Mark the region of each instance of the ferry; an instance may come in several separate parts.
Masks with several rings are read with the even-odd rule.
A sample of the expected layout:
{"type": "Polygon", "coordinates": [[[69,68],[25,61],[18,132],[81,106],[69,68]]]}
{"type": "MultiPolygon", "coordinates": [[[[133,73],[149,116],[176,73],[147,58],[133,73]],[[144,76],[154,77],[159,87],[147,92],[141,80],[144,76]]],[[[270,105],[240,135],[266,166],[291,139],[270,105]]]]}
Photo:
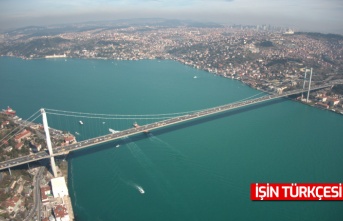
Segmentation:
{"type": "Polygon", "coordinates": [[[11,108],[8,106],[9,107],[5,110],[2,110],[6,113],[4,114],[15,116],[16,115],[16,111],[11,108]]]}
{"type": "Polygon", "coordinates": [[[83,122],[81,121],[79,121],[80,125],[83,125],[83,122]]]}

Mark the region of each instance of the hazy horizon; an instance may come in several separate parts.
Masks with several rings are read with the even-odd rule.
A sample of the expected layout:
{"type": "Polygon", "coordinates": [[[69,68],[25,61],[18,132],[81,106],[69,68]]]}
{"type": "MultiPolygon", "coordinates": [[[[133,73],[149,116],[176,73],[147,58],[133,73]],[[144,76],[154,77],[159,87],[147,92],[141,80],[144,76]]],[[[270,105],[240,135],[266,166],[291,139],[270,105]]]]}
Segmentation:
{"type": "Polygon", "coordinates": [[[175,0],[102,0],[97,1],[83,0],[66,1],[66,0],[55,1],[47,0],[29,0],[25,1],[13,0],[0,0],[0,31],[5,31],[22,27],[31,26],[42,26],[83,22],[140,18],[151,18],[178,19],[182,20],[187,19],[195,21],[208,22],[213,22],[221,24],[233,24],[256,25],[266,24],[284,27],[289,27],[301,31],[309,31],[329,33],[343,34],[343,1],[339,0],[240,0],[191,0],[187,1],[175,0]]]}

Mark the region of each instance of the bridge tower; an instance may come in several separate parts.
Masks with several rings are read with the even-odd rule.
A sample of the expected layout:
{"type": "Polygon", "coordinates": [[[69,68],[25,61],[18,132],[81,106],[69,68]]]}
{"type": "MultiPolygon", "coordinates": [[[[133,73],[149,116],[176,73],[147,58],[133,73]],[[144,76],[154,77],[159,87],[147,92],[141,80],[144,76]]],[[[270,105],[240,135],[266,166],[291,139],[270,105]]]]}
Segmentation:
{"type": "Polygon", "coordinates": [[[308,103],[309,95],[311,87],[312,72],[312,67],[311,69],[310,76],[308,89],[306,103],[308,103]]]}
{"type": "Polygon", "coordinates": [[[57,172],[56,168],[55,161],[53,154],[52,146],[50,136],[48,124],[46,113],[44,109],[42,107],[41,112],[43,120],[44,132],[45,130],[47,146],[49,151],[50,157],[51,166],[54,177],[57,177],[57,172]]]}
{"type": "MultiPolygon", "coordinates": [[[[303,90],[305,90],[306,79],[307,73],[307,67],[305,67],[304,79],[303,86],[303,90]]],[[[303,99],[303,91],[302,94],[301,99],[303,99]]]]}

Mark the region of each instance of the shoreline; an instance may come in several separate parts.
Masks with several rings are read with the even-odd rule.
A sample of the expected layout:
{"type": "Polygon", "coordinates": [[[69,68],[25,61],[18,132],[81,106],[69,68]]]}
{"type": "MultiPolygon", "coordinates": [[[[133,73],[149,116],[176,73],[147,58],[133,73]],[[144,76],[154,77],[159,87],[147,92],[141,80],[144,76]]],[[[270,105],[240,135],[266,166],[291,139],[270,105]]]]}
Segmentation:
{"type": "MultiPolygon", "coordinates": [[[[164,60],[175,61],[188,67],[189,67],[203,71],[221,77],[232,80],[236,80],[249,87],[258,91],[260,91],[269,94],[274,94],[270,91],[264,90],[265,89],[255,87],[250,84],[246,83],[245,81],[240,78],[236,78],[231,75],[231,77],[225,75],[200,68],[196,67],[195,65],[189,64],[186,62],[182,62],[180,59],[176,58],[163,58],[165,59],[158,58],[154,58],[132,59],[122,59],[106,58],[102,57],[94,58],[88,57],[90,58],[84,57],[86,58],[80,57],[69,57],[66,55],[63,57],[54,57],[48,58],[44,57],[38,58],[30,58],[23,56],[20,57],[16,56],[7,56],[1,55],[1,57],[16,58],[18,58],[24,60],[44,60],[42,59],[49,60],[75,59],[84,60],[94,60],[125,61],[134,61],[155,60],[164,60]]],[[[328,110],[340,115],[343,115],[343,111],[341,112],[336,111],[331,108],[327,109],[318,107],[316,104],[310,104],[302,101],[295,98],[290,99],[300,103],[320,109],[324,110],[328,110]]]]}

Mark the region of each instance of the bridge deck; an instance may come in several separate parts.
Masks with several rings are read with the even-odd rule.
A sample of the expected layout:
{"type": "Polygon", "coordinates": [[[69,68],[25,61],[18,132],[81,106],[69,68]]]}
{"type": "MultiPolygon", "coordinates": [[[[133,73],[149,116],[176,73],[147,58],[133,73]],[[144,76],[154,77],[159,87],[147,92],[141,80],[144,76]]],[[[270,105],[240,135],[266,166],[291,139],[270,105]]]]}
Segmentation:
{"type": "MultiPolygon", "coordinates": [[[[54,148],[54,156],[63,155],[69,152],[85,148],[99,144],[106,143],[117,139],[122,138],[144,132],[145,131],[149,131],[160,128],[165,127],[183,122],[188,121],[207,116],[246,106],[255,104],[271,100],[305,92],[308,90],[298,89],[297,90],[289,91],[282,94],[278,94],[268,95],[257,98],[239,102],[224,105],[211,108],[190,114],[185,115],[149,124],[124,130],[113,134],[110,134],[93,138],[62,147],[58,147],[54,148]]],[[[47,158],[52,157],[45,151],[41,151],[31,155],[20,157],[6,161],[0,162],[0,170],[12,167],[47,158]]],[[[315,90],[332,86],[332,83],[319,86],[315,86],[310,90],[315,90]]]]}

